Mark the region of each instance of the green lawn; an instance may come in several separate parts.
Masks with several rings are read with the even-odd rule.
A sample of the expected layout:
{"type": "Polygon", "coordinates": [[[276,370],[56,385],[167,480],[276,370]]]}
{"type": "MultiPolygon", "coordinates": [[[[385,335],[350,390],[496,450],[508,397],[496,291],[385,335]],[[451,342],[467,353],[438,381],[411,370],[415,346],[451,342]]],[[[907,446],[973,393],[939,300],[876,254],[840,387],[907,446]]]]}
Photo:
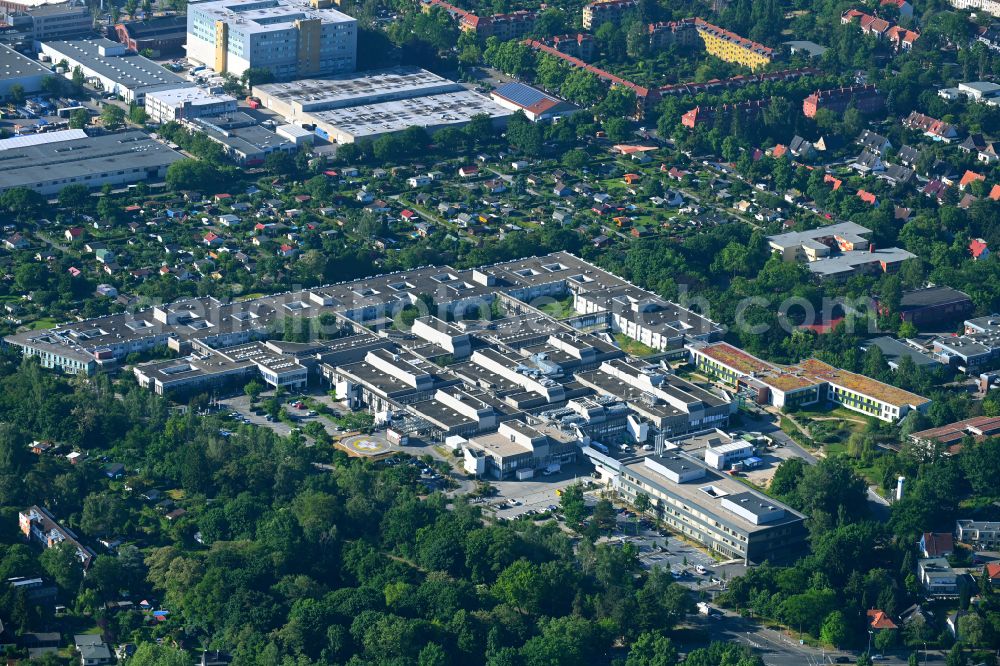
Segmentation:
{"type": "Polygon", "coordinates": [[[628,354],[638,357],[651,356],[660,352],[638,341],[632,339],[618,332],[614,337],[620,348],[628,354]]]}
{"type": "Polygon", "coordinates": [[[32,330],[50,329],[58,325],[59,321],[51,317],[42,317],[26,325],[32,330]]]}
{"type": "Polygon", "coordinates": [[[573,306],[573,296],[571,295],[545,304],[539,307],[541,311],[556,319],[562,319],[571,317],[577,314],[573,306]]]}

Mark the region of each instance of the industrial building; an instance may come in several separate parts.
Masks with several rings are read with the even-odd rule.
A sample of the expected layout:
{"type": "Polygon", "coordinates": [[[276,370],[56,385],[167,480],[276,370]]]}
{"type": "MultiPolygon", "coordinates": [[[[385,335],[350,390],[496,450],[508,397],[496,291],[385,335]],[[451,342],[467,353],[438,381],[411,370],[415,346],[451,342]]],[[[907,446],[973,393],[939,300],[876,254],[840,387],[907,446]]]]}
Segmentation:
{"type": "Polygon", "coordinates": [[[34,94],[42,91],[42,83],[45,78],[54,75],[47,68],[17,52],[5,45],[0,45],[0,100],[9,98],[11,88],[16,85],[21,87],[24,94],[34,94]]]}
{"type": "Polygon", "coordinates": [[[69,184],[82,184],[95,189],[108,183],[112,186],[163,178],[169,165],[183,158],[181,154],[154,140],[141,131],[134,130],[91,137],[79,138],[74,134],[55,133],[44,135],[46,142],[9,148],[3,152],[4,159],[0,161],[0,192],[17,187],[25,187],[47,196],[57,194],[69,184]]]}
{"type": "Polygon", "coordinates": [[[375,104],[460,91],[464,89],[462,85],[426,70],[410,66],[400,66],[346,75],[333,76],[320,79],[307,79],[290,82],[259,85],[252,88],[253,95],[259,98],[263,106],[291,120],[306,120],[306,115],[314,112],[370,104],[375,104]]]}
{"type": "Polygon", "coordinates": [[[235,112],[221,115],[197,116],[185,120],[186,125],[222,146],[227,156],[238,164],[245,166],[255,166],[261,164],[268,155],[275,152],[293,152],[298,149],[295,143],[260,125],[254,118],[243,112],[235,112]]]}
{"type": "Polygon", "coordinates": [[[226,72],[239,76],[252,67],[270,70],[277,79],[284,80],[354,71],[356,67],[357,31],[356,21],[320,0],[211,0],[190,5],[187,14],[187,57],[208,67],[221,74],[226,72]]]}
{"type": "Polygon", "coordinates": [[[159,123],[187,120],[205,116],[215,116],[235,113],[237,109],[237,99],[227,94],[214,93],[205,88],[186,86],[184,87],[155,91],[145,94],[145,108],[150,122],[159,123]]]}
{"type": "Polygon", "coordinates": [[[51,58],[53,63],[64,61],[68,64],[65,76],[71,77],[74,69],[79,67],[87,80],[100,89],[121,96],[125,102],[143,106],[146,93],[194,85],[146,58],[131,51],[123,44],[104,38],[91,39],[60,40],[41,43],[41,52],[51,58]]]}
{"type": "Polygon", "coordinates": [[[16,10],[8,10],[5,19],[12,28],[15,34],[6,36],[10,38],[15,36],[21,40],[37,42],[85,35],[93,31],[94,19],[87,4],[78,4],[67,2],[58,4],[45,4],[20,8],[16,10]]]}
{"type": "Polygon", "coordinates": [[[73,5],[75,0],[0,0],[0,10],[10,14],[17,13],[36,8],[46,6],[51,6],[55,7],[73,5]]]}
{"type": "Polygon", "coordinates": [[[570,103],[560,100],[537,89],[519,82],[511,82],[502,85],[490,93],[490,98],[501,106],[515,112],[522,111],[530,121],[550,120],[571,113],[579,109],[570,103]]]}
{"type": "Polygon", "coordinates": [[[260,99],[263,106],[284,116],[289,122],[312,127],[318,136],[339,143],[373,140],[383,135],[404,130],[412,126],[422,127],[431,132],[447,126],[461,126],[478,114],[485,114],[501,124],[512,111],[452,81],[416,67],[396,67],[388,69],[343,76],[255,86],[252,93],[260,99]]]}
{"type": "Polygon", "coordinates": [[[163,57],[184,52],[183,48],[186,41],[186,17],[181,15],[154,18],[142,21],[133,21],[120,23],[115,26],[115,33],[119,41],[133,51],[140,53],[144,51],[150,51],[154,57],[163,57]]]}

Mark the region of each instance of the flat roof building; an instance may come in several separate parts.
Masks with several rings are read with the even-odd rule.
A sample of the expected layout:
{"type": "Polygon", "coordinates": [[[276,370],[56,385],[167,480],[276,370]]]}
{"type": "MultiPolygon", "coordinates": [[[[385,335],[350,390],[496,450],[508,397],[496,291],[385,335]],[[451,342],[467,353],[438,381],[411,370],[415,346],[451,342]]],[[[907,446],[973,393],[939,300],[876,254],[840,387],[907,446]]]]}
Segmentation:
{"type": "Polygon", "coordinates": [[[187,56],[221,74],[227,72],[238,76],[252,68],[269,69],[277,79],[283,80],[353,71],[356,67],[357,27],[354,19],[318,0],[311,2],[300,0],[213,0],[208,2],[192,3],[187,12],[187,56]]]}
{"type": "Polygon", "coordinates": [[[82,3],[78,4],[67,2],[58,4],[45,4],[12,10],[8,9],[7,21],[15,31],[24,35],[24,39],[34,41],[42,41],[80,36],[94,32],[94,19],[87,5],[82,3]]]}
{"type": "Polygon", "coordinates": [[[222,146],[228,156],[237,163],[246,166],[260,165],[268,155],[274,152],[293,152],[298,149],[295,143],[258,124],[257,120],[245,113],[239,111],[222,115],[197,116],[186,121],[189,126],[222,146]]]}
{"type": "Polygon", "coordinates": [[[478,115],[487,115],[496,124],[501,124],[513,113],[493,102],[489,98],[467,90],[462,91],[319,111],[309,114],[309,122],[316,125],[316,133],[323,138],[340,143],[350,143],[375,140],[381,136],[401,131],[413,126],[424,128],[431,133],[446,127],[461,127],[478,115]]]}
{"type": "Polygon", "coordinates": [[[485,114],[500,124],[513,112],[453,81],[416,67],[403,66],[327,78],[255,86],[253,92],[265,107],[280,114],[290,121],[315,126],[316,135],[342,144],[370,140],[414,126],[422,127],[431,132],[447,126],[462,126],[478,114],[485,114]]]}
{"type": "Polygon", "coordinates": [[[311,112],[400,100],[464,90],[462,85],[426,70],[411,66],[396,67],[317,79],[305,79],[292,82],[263,84],[253,87],[253,95],[261,99],[262,105],[290,120],[300,119],[311,112]]]}
{"type": "Polygon", "coordinates": [[[0,192],[18,187],[26,187],[46,196],[56,194],[68,185],[81,184],[91,188],[101,187],[105,184],[118,185],[163,178],[169,165],[184,158],[181,154],[154,140],[140,130],[129,131],[12,148],[3,152],[3,158],[0,162],[0,192]]]}
{"type": "Polygon", "coordinates": [[[142,21],[133,21],[117,24],[114,30],[119,41],[134,52],[151,51],[154,57],[162,57],[182,52],[186,39],[186,17],[182,15],[174,15],[154,18],[142,21]]]}
{"type": "Polygon", "coordinates": [[[702,462],[686,454],[674,452],[663,455],[647,455],[642,461],[623,465],[613,482],[616,489],[631,502],[641,493],[651,499],[654,513],[674,530],[727,558],[740,559],[747,563],[792,560],[804,548],[806,533],[803,516],[786,505],[753,490],[726,475],[709,468],[702,462]]]}
{"type": "Polygon", "coordinates": [[[767,238],[770,248],[779,253],[785,261],[805,261],[809,270],[819,279],[841,279],[859,274],[897,271],[901,263],[917,256],[901,248],[877,248],[866,239],[872,231],[853,222],[843,222],[804,231],[774,235],[767,238]]]}
{"type": "Polygon", "coordinates": [[[71,77],[74,69],[79,67],[86,78],[105,91],[121,96],[127,102],[142,106],[147,92],[192,86],[192,84],[145,57],[129,51],[126,45],[104,38],[86,39],[48,41],[41,44],[41,52],[49,56],[55,64],[65,59],[68,65],[65,77],[71,77]]]}
{"type": "Polygon", "coordinates": [[[184,87],[154,91],[147,94],[145,98],[145,109],[150,120],[157,123],[186,120],[206,116],[215,116],[235,113],[237,109],[237,99],[227,94],[214,93],[205,88],[186,86],[184,87]]]}
{"type": "Polygon", "coordinates": [[[16,85],[21,87],[23,93],[30,95],[42,91],[42,83],[45,78],[54,75],[49,69],[35,61],[28,58],[5,45],[0,45],[0,99],[7,99],[10,95],[11,88],[16,85]]]}

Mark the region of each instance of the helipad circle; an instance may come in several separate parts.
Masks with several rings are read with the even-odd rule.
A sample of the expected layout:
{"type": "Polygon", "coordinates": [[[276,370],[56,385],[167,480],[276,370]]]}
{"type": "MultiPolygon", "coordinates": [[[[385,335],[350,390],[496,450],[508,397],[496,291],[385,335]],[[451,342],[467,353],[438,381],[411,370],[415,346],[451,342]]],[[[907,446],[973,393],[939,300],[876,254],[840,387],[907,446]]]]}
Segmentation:
{"type": "Polygon", "coordinates": [[[345,448],[349,449],[359,455],[370,456],[379,454],[388,451],[389,447],[387,443],[372,438],[366,435],[355,435],[343,439],[341,443],[345,448]]]}

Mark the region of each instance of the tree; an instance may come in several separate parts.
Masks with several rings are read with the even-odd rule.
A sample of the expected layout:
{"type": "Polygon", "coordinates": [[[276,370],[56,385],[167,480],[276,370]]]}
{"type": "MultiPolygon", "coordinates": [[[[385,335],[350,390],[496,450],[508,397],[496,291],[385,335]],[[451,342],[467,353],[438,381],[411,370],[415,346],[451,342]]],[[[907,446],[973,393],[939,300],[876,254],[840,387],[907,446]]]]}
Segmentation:
{"type": "Polygon", "coordinates": [[[439,644],[431,642],[424,646],[419,653],[417,662],[419,666],[447,666],[449,662],[447,653],[439,644]]]}
{"type": "Polygon", "coordinates": [[[796,493],[800,509],[810,515],[820,512],[830,516],[844,515],[851,518],[861,517],[867,513],[867,486],[864,480],[857,476],[843,459],[835,457],[828,457],[821,460],[815,465],[806,466],[796,493]]]}
{"type": "Polygon", "coordinates": [[[129,661],[130,666],[189,666],[190,658],[188,654],[175,648],[164,645],[158,645],[154,643],[140,643],[137,647],[136,651],[129,661]]]}
{"type": "Polygon", "coordinates": [[[519,559],[503,570],[499,575],[493,589],[494,594],[507,604],[528,613],[537,613],[542,600],[543,584],[537,566],[525,559],[519,559]]]}
{"type": "Polygon", "coordinates": [[[263,384],[255,379],[251,379],[244,387],[244,392],[249,398],[251,402],[256,402],[265,388],[263,384]]]}
{"type": "Polygon", "coordinates": [[[982,618],[976,613],[968,613],[959,618],[958,623],[958,635],[961,642],[966,645],[972,647],[977,647],[985,644],[987,627],[982,618]]]}
{"type": "Polygon", "coordinates": [[[216,181],[217,172],[210,164],[194,159],[182,159],[168,166],[165,179],[168,186],[174,190],[182,190],[206,187],[211,187],[216,181]]]}
{"type": "Polygon", "coordinates": [[[564,153],[560,161],[565,168],[577,170],[582,169],[590,163],[590,156],[585,150],[577,148],[564,153]]]}
{"type": "Polygon", "coordinates": [[[86,109],[82,109],[77,109],[71,112],[69,119],[69,127],[73,129],[83,129],[90,123],[90,114],[86,109]]]}
{"type": "Polygon", "coordinates": [[[568,524],[573,525],[578,525],[583,521],[586,516],[586,506],[583,493],[583,486],[579,482],[564,489],[560,501],[560,506],[563,514],[568,524]]]}
{"type": "Polygon", "coordinates": [[[89,188],[81,184],[72,184],[66,186],[59,192],[58,199],[59,205],[75,212],[79,212],[90,206],[91,201],[90,192],[89,188]]]}
{"type": "Polygon", "coordinates": [[[16,105],[20,105],[24,103],[26,98],[23,85],[16,83],[11,85],[8,91],[8,99],[16,105]]]}
{"type": "Polygon", "coordinates": [[[774,474],[770,483],[769,490],[775,495],[789,502],[791,497],[795,493],[804,474],[806,463],[800,458],[794,457],[785,460],[779,465],[774,474]]]}
{"type": "Polygon", "coordinates": [[[616,515],[612,503],[607,498],[602,498],[596,503],[593,514],[593,521],[598,529],[606,531],[614,528],[616,520],[616,515]]]}
{"type": "Polygon", "coordinates": [[[75,546],[67,542],[63,542],[43,551],[39,557],[39,562],[46,573],[63,590],[71,595],[76,595],[83,577],[82,567],[77,555],[77,551],[75,546]]]}
{"type": "Polygon", "coordinates": [[[245,87],[248,88],[273,82],[275,77],[273,72],[270,69],[261,67],[249,67],[241,76],[245,87]]]}
{"type": "Polygon", "coordinates": [[[821,628],[820,639],[824,642],[838,648],[844,647],[847,643],[850,629],[842,612],[838,610],[829,614],[824,620],[821,628]]]}
{"type": "Polygon", "coordinates": [[[148,122],[148,114],[144,108],[133,104],[130,106],[128,114],[129,121],[133,124],[142,126],[148,122]]]}
{"type": "Polygon", "coordinates": [[[112,129],[119,127],[124,123],[126,115],[124,110],[115,104],[106,103],[101,110],[101,120],[104,127],[112,129]]]}
{"type": "Polygon", "coordinates": [[[677,662],[677,651],[670,639],[657,632],[643,632],[634,642],[625,661],[625,666],[675,666],[677,662]]]}

